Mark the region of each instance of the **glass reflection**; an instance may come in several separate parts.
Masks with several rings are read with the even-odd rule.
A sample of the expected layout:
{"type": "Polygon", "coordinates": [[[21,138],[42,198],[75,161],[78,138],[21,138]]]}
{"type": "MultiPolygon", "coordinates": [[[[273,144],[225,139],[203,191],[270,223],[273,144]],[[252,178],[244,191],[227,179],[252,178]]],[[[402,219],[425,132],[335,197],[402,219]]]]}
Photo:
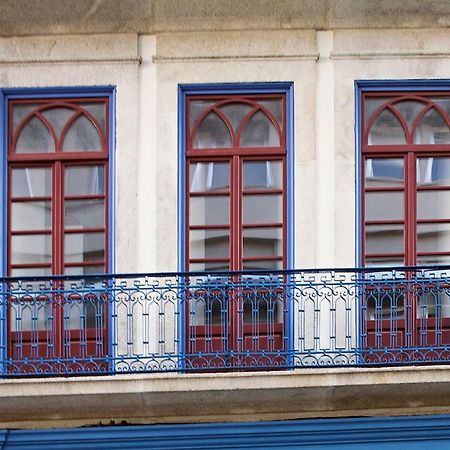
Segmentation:
{"type": "Polygon", "coordinates": [[[76,119],[70,127],[64,139],[62,150],[65,151],[101,151],[102,147],[101,140],[98,132],[94,125],[85,115],[82,115],[76,119]]]}
{"type": "Polygon", "coordinates": [[[17,264],[49,263],[52,259],[52,240],[50,234],[37,234],[35,235],[13,235],[11,238],[11,264],[17,264]]]}
{"type": "Polygon", "coordinates": [[[189,254],[190,258],[195,259],[223,258],[227,258],[229,254],[229,229],[215,229],[211,230],[190,230],[190,249],[189,254]]]}
{"type": "Polygon", "coordinates": [[[280,146],[280,137],[275,127],[268,117],[260,111],[254,114],[246,125],[241,137],[241,146],[246,147],[276,147],[280,146]]]}
{"type": "Polygon", "coordinates": [[[398,186],[403,184],[404,174],[404,163],[402,158],[367,158],[365,161],[365,183],[366,187],[385,187],[398,186]]]}
{"type": "Polygon", "coordinates": [[[442,158],[430,157],[428,158],[418,158],[416,163],[417,167],[417,185],[450,185],[450,158],[442,158]]]}
{"type": "Polygon", "coordinates": [[[55,151],[55,145],[53,137],[45,124],[41,120],[36,117],[32,117],[22,129],[17,140],[16,147],[16,153],[46,153],[55,151]]]}
{"type": "Polygon", "coordinates": [[[446,223],[429,223],[425,224],[417,224],[417,251],[422,252],[434,253],[437,252],[445,252],[449,251],[450,233],[450,224],[446,223]]]}
{"type": "Polygon", "coordinates": [[[209,196],[207,197],[192,197],[190,200],[190,225],[229,225],[229,196],[209,196]]]}
{"type": "Polygon", "coordinates": [[[65,196],[82,195],[103,195],[105,192],[105,181],[104,166],[90,165],[88,166],[71,166],[66,168],[65,173],[65,196]]]}
{"type": "Polygon", "coordinates": [[[282,223],[282,195],[246,195],[243,199],[243,224],[282,223]]]}
{"type": "Polygon", "coordinates": [[[282,256],[283,251],[282,246],[282,228],[245,228],[243,231],[243,247],[244,257],[266,256],[264,257],[282,256]]]}
{"type": "Polygon", "coordinates": [[[365,217],[366,221],[385,220],[402,220],[404,217],[404,196],[403,192],[367,192],[365,196],[365,217]]]}
{"type": "Polygon", "coordinates": [[[392,112],[386,109],[377,117],[371,128],[368,138],[368,145],[391,145],[406,144],[405,132],[400,121],[392,112]]]}
{"type": "Polygon", "coordinates": [[[244,189],[282,189],[282,161],[244,161],[243,166],[243,185],[244,189]]]}
{"type": "Polygon", "coordinates": [[[24,197],[51,196],[52,190],[52,175],[51,168],[12,168],[12,181],[11,183],[12,197],[24,197]]]}
{"type": "Polygon", "coordinates": [[[190,192],[201,192],[225,189],[229,189],[229,162],[202,162],[200,163],[191,163],[189,176],[190,180],[190,192]]]}
{"type": "Polygon", "coordinates": [[[450,190],[436,191],[431,190],[427,191],[417,191],[417,219],[450,219],[450,190]]]}
{"type": "Polygon", "coordinates": [[[64,252],[65,258],[65,262],[81,262],[100,261],[104,260],[105,254],[105,238],[104,233],[73,233],[65,235],[64,252]]]}
{"type": "Polygon", "coordinates": [[[215,113],[209,113],[200,125],[195,134],[193,145],[193,148],[199,149],[210,148],[218,148],[231,147],[232,143],[230,133],[224,121],[215,113]]]}
{"type": "Polygon", "coordinates": [[[425,114],[415,132],[414,137],[414,144],[446,144],[450,143],[450,130],[446,122],[440,113],[434,108],[432,108],[425,114]]]}
{"type": "Polygon", "coordinates": [[[366,225],[365,229],[366,235],[366,239],[365,244],[367,253],[402,253],[404,250],[404,240],[403,225],[390,225],[379,224],[375,225],[366,225]]]}

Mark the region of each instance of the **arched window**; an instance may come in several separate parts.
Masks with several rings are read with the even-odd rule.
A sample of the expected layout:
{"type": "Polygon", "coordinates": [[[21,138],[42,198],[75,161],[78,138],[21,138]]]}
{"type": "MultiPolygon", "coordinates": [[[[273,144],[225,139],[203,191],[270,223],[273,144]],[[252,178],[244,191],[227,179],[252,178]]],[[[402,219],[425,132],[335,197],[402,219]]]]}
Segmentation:
{"type": "Polygon", "coordinates": [[[364,128],[362,149],[364,164],[364,265],[385,265],[450,264],[450,98],[442,95],[383,95],[367,94],[364,98],[364,128]]]}
{"type": "MultiPolygon", "coordinates": [[[[286,268],[287,247],[286,238],[287,192],[286,94],[193,95],[186,97],[186,140],[184,149],[186,165],[185,202],[186,206],[185,251],[185,270],[202,272],[272,270],[286,268]]],[[[187,309],[189,335],[196,337],[187,341],[188,352],[196,353],[200,352],[209,353],[218,351],[225,356],[228,352],[274,352],[282,350],[286,344],[283,291],[260,286],[232,293],[219,289],[209,289],[206,284],[204,290],[192,290],[187,309]]],[[[265,362],[249,361],[249,366],[278,364],[270,358],[265,362]]],[[[230,364],[224,360],[214,364],[221,366],[230,364]]],[[[254,276],[249,273],[243,278],[249,280],[254,276]]]]}
{"type": "MultiPolygon", "coordinates": [[[[450,263],[450,96],[442,93],[380,93],[368,92],[363,94],[362,171],[363,264],[367,267],[432,265],[437,266],[450,263]]],[[[364,347],[388,348],[437,346],[450,343],[450,298],[446,292],[427,291],[427,286],[415,286],[389,281],[380,289],[368,290],[364,298],[363,312],[367,320],[367,332],[364,337],[364,347]]],[[[414,271],[408,271],[405,276],[408,281],[414,279],[414,271]]]]}
{"type": "MultiPolygon", "coordinates": [[[[8,99],[8,126],[7,183],[8,187],[7,222],[7,275],[18,277],[48,275],[70,275],[99,274],[108,272],[108,222],[109,106],[109,94],[98,97],[78,98],[32,98],[24,96],[8,99]]],[[[68,361],[72,358],[102,358],[108,351],[108,335],[105,303],[95,295],[77,299],[47,294],[9,299],[9,339],[8,356],[14,360],[48,358],[68,361]]],[[[52,285],[63,287],[62,281],[52,285]]]]}

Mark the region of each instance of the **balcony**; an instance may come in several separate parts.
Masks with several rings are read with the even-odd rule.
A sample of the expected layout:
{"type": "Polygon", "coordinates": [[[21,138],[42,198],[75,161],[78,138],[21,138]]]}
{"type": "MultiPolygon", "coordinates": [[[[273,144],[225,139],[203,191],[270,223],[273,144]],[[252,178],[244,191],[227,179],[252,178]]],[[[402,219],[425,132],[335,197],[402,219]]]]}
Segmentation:
{"type": "Polygon", "coordinates": [[[199,372],[266,371],[301,368],[317,368],[436,364],[449,362],[450,356],[450,267],[399,268],[208,273],[177,273],[51,277],[6,278],[2,280],[0,319],[0,369],[2,377],[21,377],[163,372],[199,372]]]}

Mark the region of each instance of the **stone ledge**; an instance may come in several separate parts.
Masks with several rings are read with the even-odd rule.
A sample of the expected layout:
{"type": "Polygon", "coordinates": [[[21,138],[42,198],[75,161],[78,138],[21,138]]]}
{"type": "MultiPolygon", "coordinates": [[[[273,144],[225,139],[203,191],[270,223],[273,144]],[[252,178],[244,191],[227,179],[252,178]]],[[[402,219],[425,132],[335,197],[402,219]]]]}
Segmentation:
{"type": "Polygon", "coordinates": [[[290,29],[315,29],[320,30],[358,28],[447,28],[450,24],[450,3],[440,0],[391,0],[380,5],[378,1],[356,0],[231,0],[223,1],[201,0],[96,0],[59,0],[57,9],[53,0],[20,0],[1,0],[0,31],[2,36],[21,35],[34,35],[76,33],[147,33],[181,31],[209,30],[290,29]]]}
{"type": "Polygon", "coordinates": [[[446,366],[435,366],[415,367],[306,369],[281,372],[260,372],[189,374],[152,374],[88,377],[0,380],[0,428],[23,428],[75,426],[124,421],[128,423],[167,423],[266,420],[287,419],[313,417],[334,417],[445,413],[450,411],[450,372],[446,366]]]}

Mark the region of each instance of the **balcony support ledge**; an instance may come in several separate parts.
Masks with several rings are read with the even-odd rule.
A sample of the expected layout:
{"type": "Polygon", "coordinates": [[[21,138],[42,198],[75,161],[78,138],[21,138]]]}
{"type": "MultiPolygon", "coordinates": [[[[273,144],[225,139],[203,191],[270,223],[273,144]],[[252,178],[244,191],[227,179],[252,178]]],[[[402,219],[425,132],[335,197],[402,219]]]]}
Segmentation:
{"type": "Polygon", "coordinates": [[[47,428],[116,423],[166,423],[273,420],[320,417],[368,416],[436,414],[450,412],[450,371],[446,365],[379,368],[329,368],[294,370],[289,371],[185,374],[140,374],[108,376],[32,379],[9,379],[0,381],[0,428],[47,428]]]}

